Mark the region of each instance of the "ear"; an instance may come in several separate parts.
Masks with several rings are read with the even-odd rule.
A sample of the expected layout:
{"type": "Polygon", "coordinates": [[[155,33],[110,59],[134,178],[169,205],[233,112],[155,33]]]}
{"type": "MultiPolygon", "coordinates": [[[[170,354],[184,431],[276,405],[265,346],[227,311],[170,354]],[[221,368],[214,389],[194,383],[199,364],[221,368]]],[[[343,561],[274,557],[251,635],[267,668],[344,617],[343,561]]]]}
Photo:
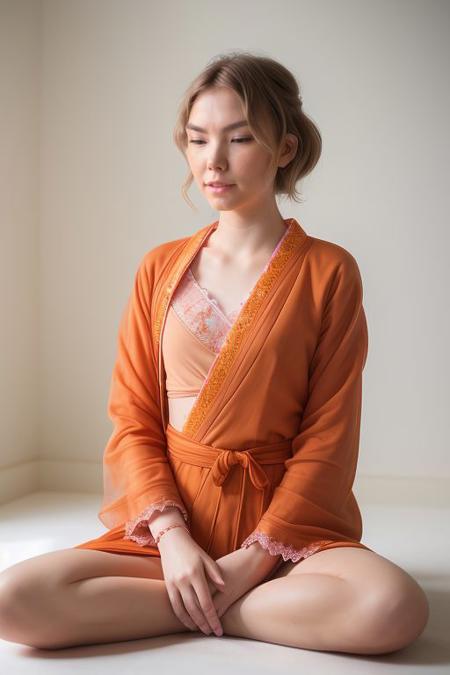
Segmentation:
{"type": "Polygon", "coordinates": [[[285,137],[282,147],[280,151],[278,162],[278,166],[282,168],[286,167],[292,159],[296,156],[298,147],[298,140],[297,136],[291,133],[287,133],[285,137]]]}

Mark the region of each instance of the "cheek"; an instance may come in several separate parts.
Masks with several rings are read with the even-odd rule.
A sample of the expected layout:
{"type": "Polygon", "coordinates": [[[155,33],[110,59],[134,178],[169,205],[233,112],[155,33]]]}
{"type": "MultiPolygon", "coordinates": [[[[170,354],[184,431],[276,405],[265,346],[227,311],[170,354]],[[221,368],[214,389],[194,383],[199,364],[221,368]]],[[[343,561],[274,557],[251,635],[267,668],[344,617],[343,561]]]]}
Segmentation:
{"type": "Polygon", "coordinates": [[[195,157],[195,155],[188,154],[186,155],[188,163],[191,169],[194,174],[200,170],[200,167],[202,163],[199,157],[195,157]]]}
{"type": "Polygon", "coordinates": [[[259,150],[251,151],[240,156],[237,163],[239,169],[250,181],[254,178],[259,178],[267,173],[270,165],[270,158],[267,153],[263,153],[259,150]]]}

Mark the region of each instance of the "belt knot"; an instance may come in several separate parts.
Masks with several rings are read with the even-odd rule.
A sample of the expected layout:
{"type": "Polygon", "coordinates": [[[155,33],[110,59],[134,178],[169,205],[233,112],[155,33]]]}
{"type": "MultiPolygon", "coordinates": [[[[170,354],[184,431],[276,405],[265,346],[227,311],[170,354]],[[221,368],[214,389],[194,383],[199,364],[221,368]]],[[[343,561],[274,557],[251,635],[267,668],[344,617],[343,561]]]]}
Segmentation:
{"type": "Polygon", "coordinates": [[[221,486],[225,481],[232,466],[236,464],[240,464],[244,470],[248,470],[250,479],[255,487],[262,491],[269,483],[266,473],[250,452],[224,449],[218,455],[212,467],[212,477],[214,482],[217,486],[221,486]]]}

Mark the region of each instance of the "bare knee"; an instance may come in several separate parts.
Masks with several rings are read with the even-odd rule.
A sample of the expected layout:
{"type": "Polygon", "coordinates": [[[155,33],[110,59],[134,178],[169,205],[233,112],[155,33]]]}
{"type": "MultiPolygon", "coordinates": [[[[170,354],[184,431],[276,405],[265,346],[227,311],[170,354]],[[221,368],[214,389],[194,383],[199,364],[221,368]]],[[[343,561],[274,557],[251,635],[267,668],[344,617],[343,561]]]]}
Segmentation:
{"type": "Polygon", "coordinates": [[[24,626],[21,626],[19,617],[25,615],[24,610],[24,590],[12,574],[6,575],[4,572],[0,577],[0,638],[4,640],[15,642],[26,643],[26,640],[28,631],[24,630],[24,626]]]}
{"type": "Polygon", "coordinates": [[[382,588],[375,589],[361,604],[360,611],[361,619],[358,623],[358,630],[362,631],[365,640],[370,648],[371,653],[387,653],[399,650],[407,646],[417,639],[426,627],[429,616],[429,606],[427,598],[422,588],[413,578],[405,574],[400,583],[388,584],[382,588]]]}
{"type": "Polygon", "coordinates": [[[46,611],[45,591],[39,583],[32,576],[28,578],[20,572],[11,568],[0,573],[0,638],[8,641],[41,648],[51,648],[53,643],[50,634],[49,618],[46,611]]]}

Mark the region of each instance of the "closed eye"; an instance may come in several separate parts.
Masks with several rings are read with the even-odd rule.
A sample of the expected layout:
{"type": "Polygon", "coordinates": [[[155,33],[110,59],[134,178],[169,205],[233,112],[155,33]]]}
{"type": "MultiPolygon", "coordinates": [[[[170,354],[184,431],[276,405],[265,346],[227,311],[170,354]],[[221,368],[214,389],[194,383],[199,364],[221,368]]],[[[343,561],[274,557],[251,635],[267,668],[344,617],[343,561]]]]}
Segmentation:
{"type": "MultiPolygon", "coordinates": [[[[242,137],[233,139],[232,138],[232,142],[242,143],[251,141],[254,139],[251,137],[242,137]]],[[[196,139],[198,140],[191,139],[189,142],[195,144],[201,144],[205,143],[205,141],[196,139]]]]}

